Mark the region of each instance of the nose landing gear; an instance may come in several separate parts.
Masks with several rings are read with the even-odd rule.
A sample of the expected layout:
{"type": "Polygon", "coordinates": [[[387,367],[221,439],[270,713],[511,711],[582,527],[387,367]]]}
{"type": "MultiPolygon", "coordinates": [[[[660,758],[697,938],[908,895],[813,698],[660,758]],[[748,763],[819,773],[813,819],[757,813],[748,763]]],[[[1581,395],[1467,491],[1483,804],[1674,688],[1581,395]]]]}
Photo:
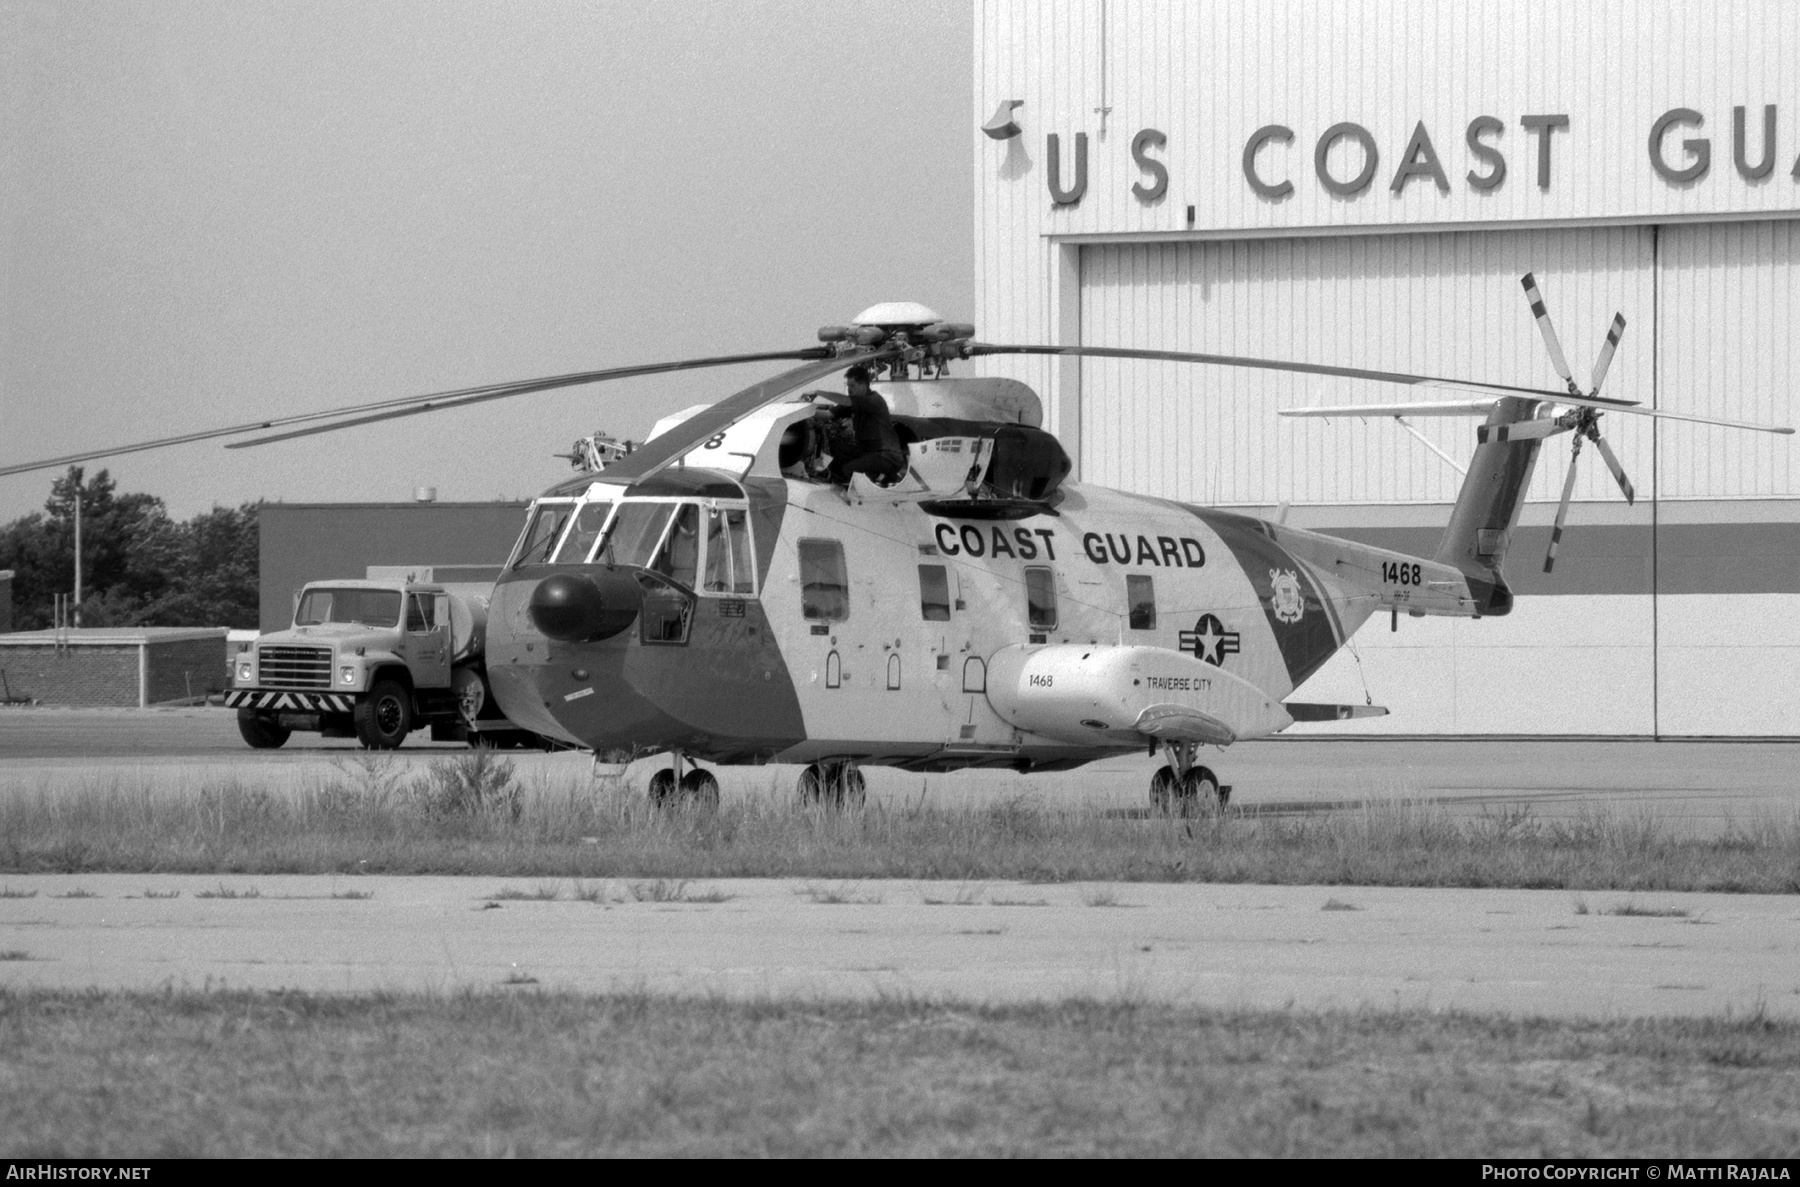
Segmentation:
{"type": "Polygon", "coordinates": [[[853,762],[845,760],[810,764],[801,774],[798,781],[798,792],[801,803],[806,806],[821,806],[837,808],[862,806],[866,799],[866,785],[863,775],[853,762]]]}
{"type": "Polygon", "coordinates": [[[1168,764],[1158,768],[1151,777],[1150,800],[1154,811],[1188,816],[1198,812],[1222,810],[1229,802],[1231,788],[1220,784],[1216,776],[1209,768],[1195,763],[1198,747],[1196,743],[1170,742],[1163,744],[1168,764]]]}
{"type": "Polygon", "coordinates": [[[657,807],[691,806],[706,809],[717,808],[720,797],[719,786],[716,777],[710,772],[695,766],[682,770],[688,763],[680,753],[671,755],[673,766],[657,771],[651,778],[648,791],[650,802],[657,807]]]}

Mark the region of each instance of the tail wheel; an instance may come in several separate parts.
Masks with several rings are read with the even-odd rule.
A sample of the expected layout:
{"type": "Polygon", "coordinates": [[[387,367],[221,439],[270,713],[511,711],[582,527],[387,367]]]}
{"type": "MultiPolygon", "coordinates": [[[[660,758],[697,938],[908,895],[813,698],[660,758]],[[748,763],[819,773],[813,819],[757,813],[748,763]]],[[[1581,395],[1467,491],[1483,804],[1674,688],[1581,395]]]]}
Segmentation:
{"type": "Polygon", "coordinates": [[[689,771],[680,779],[679,790],[682,801],[704,809],[716,808],[719,804],[720,790],[716,777],[710,772],[696,768],[689,771]]]}
{"type": "Polygon", "coordinates": [[[291,736],[290,730],[277,724],[272,719],[260,717],[252,710],[240,709],[237,714],[238,729],[244,741],[254,749],[273,749],[281,747],[291,736]]]}
{"type": "Polygon", "coordinates": [[[377,681],[371,691],[356,702],[353,718],[358,738],[366,749],[385,750],[398,748],[412,728],[412,713],[410,696],[404,685],[392,680],[377,681]]]}

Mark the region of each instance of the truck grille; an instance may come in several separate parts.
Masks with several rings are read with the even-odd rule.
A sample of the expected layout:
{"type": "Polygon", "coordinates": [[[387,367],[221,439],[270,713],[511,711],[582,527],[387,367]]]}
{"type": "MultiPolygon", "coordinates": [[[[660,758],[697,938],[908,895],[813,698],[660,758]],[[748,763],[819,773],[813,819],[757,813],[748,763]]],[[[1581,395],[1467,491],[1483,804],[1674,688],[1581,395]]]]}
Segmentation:
{"type": "Polygon", "coordinates": [[[331,684],[332,649],[326,648],[287,646],[267,646],[258,649],[258,684],[263,688],[329,688],[331,684]]]}

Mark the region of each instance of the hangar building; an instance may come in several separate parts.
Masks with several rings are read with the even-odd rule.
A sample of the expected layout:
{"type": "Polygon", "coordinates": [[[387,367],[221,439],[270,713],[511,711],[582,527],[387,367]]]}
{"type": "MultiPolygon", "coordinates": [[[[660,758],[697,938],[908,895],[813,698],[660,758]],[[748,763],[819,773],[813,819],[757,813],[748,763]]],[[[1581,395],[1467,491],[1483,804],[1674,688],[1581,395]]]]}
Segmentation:
{"type": "MultiPolygon", "coordinates": [[[[1390,0],[1319,6],[1277,0],[1183,3],[985,1],[975,21],[975,109],[995,130],[975,139],[976,322],[984,339],[1207,351],[1560,388],[1519,284],[1533,271],[1583,388],[1614,311],[1629,324],[1602,394],[1664,409],[1763,423],[1800,424],[1791,378],[1800,372],[1800,7],[1778,1],[1390,0]]],[[[1505,569],[1520,597],[1511,616],[1477,621],[1376,617],[1298,698],[1388,704],[1393,716],[1323,728],[1409,732],[1800,736],[1800,448],[1795,439],[1609,413],[1600,426],[1640,493],[1630,507],[1591,448],[1583,455],[1569,527],[1553,575],[1540,571],[1571,448],[1566,433],[1547,442],[1505,569]]],[[[1458,490],[1459,474],[1392,419],[1281,420],[1279,407],[1420,399],[1419,388],[1174,364],[1011,358],[980,365],[1034,384],[1083,481],[1268,514],[1289,503],[1288,521],[1430,555],[1458,490]]],[[[1434,417],[1413,423],[1430,443],[1466,465],[1477,421],[1434,417]]]]}

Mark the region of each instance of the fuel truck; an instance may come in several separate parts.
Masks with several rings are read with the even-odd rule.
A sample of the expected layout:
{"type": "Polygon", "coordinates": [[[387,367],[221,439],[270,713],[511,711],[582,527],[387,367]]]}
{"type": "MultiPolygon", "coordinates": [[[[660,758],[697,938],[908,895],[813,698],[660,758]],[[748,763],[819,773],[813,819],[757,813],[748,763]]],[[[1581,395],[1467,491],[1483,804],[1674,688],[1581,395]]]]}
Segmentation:
{"type": "Polygon", "coordinates": [[[232,660],[232,685],[224,704],[236,711],[240,735],[254,749],[280,748],[295,730],[317,732],[328,738],[358,738],[366,749],[398,748],[414,730],[429,729],[431,739],[500,747],[538,745],[538,736],[515,726],[502,715],[489,689],[484,660],[485,628],[494,566],[369,567],[366,578],[308,582],[297,595],[291,628],[242,644],[232,660]]]}

